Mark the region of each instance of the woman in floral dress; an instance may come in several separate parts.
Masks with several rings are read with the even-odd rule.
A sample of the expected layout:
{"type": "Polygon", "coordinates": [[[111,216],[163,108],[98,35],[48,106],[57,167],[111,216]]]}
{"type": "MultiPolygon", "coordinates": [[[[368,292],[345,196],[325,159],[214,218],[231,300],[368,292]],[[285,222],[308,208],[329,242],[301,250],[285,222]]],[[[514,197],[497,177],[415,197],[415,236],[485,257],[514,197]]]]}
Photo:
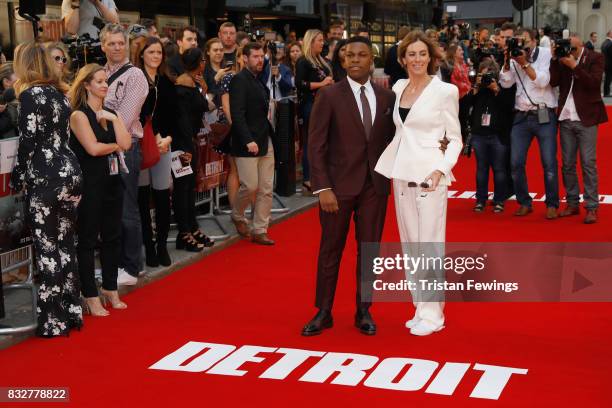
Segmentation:
{"type": "Polygon", "coordinates": [[[79,294],[79,286],[75,244],[75,226],[78,204],[80,200],[82,176],[76,156],[69,147],[70,131],[69,127],[70,105],[65,95],[67,88],[58,76],[49,54],[40,44],[32,42],[19,45],[15,52],[15,72],[19,79],[15,87],[20,103],[20,110],[18,127],[20,134],[17,158],[11,179],[12,188],[17,191],[24,189],[27,211],[27,221],[31,229],[40,283],[38,294],[38,322],[37,335],[45,337],[67,336],[71,328],[80,328],[82,324],[82,309],[79,294]]]}

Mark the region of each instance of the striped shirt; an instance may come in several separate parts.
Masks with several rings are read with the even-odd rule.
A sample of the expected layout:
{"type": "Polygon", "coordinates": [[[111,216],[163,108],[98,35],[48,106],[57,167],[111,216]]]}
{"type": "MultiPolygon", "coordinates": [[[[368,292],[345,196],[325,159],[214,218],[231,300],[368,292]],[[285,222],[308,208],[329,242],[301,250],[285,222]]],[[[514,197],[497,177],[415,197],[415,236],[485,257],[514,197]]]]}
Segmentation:
{"type": "MultiPolygon", "coordinates": [[[[129,133],[135,138],[143,138],[143,129],[140,120],[140,113],[149,91],[149,87],[148,82],[142,70],[138,68],[134,67],[127,70],[114,81],[109,88],[105,101],[105,106],[115,111],[123,121],[129,133]]],[[[127,63],[127,59],[124,63],[114,64],[107,63],[105,70],[109,77],[127,63]]]]}

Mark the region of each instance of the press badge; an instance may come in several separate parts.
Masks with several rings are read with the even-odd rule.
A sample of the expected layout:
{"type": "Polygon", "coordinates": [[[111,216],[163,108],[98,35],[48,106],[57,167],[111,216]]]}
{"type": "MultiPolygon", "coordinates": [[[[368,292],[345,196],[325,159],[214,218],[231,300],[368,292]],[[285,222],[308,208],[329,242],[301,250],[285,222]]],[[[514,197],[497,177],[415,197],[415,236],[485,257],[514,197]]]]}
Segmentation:
{"type": "Polygon", "coordinates": [[[481,126],[485,127],[489,127],[491,122],[491,114],[487,112],[482,114],[481,122],[481,126]]]}
{"type": "Polygon", "coordinates": [[[114,154],[108,156],[109,168],[109,174],[111,175],[115,175],[119,174],[119,165],[117,156],[114,154]]]}

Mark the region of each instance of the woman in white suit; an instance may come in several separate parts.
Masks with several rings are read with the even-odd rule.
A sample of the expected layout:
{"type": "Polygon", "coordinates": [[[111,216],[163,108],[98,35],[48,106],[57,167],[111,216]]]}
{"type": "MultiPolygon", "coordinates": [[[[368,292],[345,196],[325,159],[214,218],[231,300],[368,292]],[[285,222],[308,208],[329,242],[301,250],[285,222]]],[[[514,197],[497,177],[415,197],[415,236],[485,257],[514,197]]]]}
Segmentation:
{"type": "MultiPolygon", "coordinates": [[[[407,71],[409,79],[399,80],[393,87],[396,97],[393,118],[396,125],[396,133],[393,140],[380,157],[375,170],[393,180],[397,221],[404,250],[410,256],[444,256],[448,187],[454,179],[451,171],[456,163],[462,147],[458,109],[458,89],[453,85],[442,82],[435,74],[439,57],[438,47],[420,31],[412,31],[398,46],[398,59],[407,71]],[[449,143],[445,151],[440,147],[445,136],[449,143]]],[[[413,335],[428,335],[444,328],[443,293],[429,293],[418,290],[411,292],[416,309],[415,316],[405,324],[413,335]]],[[[417,281],[412,273],[406,270],[408,280],[417,281]]],[[[437,274],[445,273],[442,268],[437,274]]]]}

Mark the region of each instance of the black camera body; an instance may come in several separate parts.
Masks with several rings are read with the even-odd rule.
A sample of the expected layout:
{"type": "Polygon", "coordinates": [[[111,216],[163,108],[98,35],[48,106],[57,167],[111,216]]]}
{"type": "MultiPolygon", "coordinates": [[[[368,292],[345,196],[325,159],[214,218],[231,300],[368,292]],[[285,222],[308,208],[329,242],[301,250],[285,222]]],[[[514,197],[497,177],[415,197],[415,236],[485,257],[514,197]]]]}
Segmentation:
{"type": "Polygon", "coordinates": [[[569,39],[559,39],[561,40],[557,40],[556,44],[555,53],[556,58],[561,58],[568,57],[571,53],[573,50],[571,43],[569,39]]]}
{"type": "Polygon", "coordinates": [[[506,45],[509,53],[511,57],[515,58],[520,56],[523,52],[528,50],[524,45],[523,40],[519,38],[513,37],[506,40],[506,45]]]}
{"type": "Polygon", "coordinates": [[[72,65],[71,69],[76,70],[89,63],[96,63],[103,66],[106,62],[106,57],[101,48],[101,44],[99,39],[94,39],[87,33],[79,37],[70,37],[62,38],[63,43],[68,46],[68,53],[72,61],[72,65]]]}
{"type": "Polygon", "coordinates": [[[481,86],[483,87],[487,87],[497,80],[496,75],[492,72],[488,72],[484,74],[483,74],[481,78],[481,86]]]}

